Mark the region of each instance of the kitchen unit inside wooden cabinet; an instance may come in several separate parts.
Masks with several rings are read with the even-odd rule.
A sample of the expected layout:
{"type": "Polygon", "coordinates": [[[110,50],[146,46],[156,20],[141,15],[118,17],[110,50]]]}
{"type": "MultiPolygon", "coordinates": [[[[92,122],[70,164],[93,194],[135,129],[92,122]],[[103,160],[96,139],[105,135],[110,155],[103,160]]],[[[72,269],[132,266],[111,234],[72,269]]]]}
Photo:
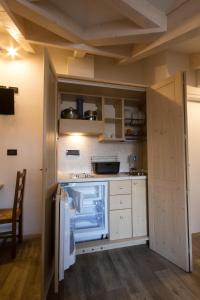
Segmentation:
{"type": "MultiPolygon", "coordinates": [[[[185,134],[184,119],[183,77],[181,73],[169,79],[166,85],[163,81],[163,87],[158,93],[154,86],[150,88],[142,88],[121,85],[116,87],[115,84],[78,81],[74,80],[69,83],[68,79],[62,80],[62,84],[58,83],[59,90],[65,88],[70,90],[75,89],[84,94],[86,89],[88,94],[96,95],[100,104],[100,117],[104,124],[103,129],[103,133],[99,135],[99,142],[129,142],[138,143],[142,154],[140,165],[144,170],[148,169],[148,200],[149,211],[148,215],[150,228],[150,246],[162,255],[167,255],[161,246],[158,246],[164,235],[165,237],[163,225],[160,226],[161,219],[158,219],[158,223],[154,223],[159,217],[160,213],[158,208],[167,203],[166,200],[157,206],[154,200],[156,194],[159,202],[162,197],[171,197],[171,193],[176,194],[175,189],[172,193],[172,186],[170,176],[181,182],[182,186],[186,186],[186,180],[184,176],[178,177],[178,169],[174,160],[178,152],[181,153],[182,160],[177,159],[183,171],[186,164],[184,152],[185,143],[182,139],[185,134]],[[160,181],[160,177],[165,182],[170,182],[166,186],[166,191],[159,193],[161,187],[159,183],[153,195],[152,190],[160,181]],[[177,145],[178,149],[170,145],[177,145]],[[175,170],[173,174],[171,176],[171,170],[175,170]],[[158,247],[154,248],[154,242],[158,247]]],[[[187,227],[186,216],[182,220],[182,228],[179,228],[179,235],[182,231],[186,242],[187,238],[187,232],[182,230],[187,227]]],[[[184,202],[182,204],[186,212],[186,196],[183,196],[184,202]]],[[[172,214],[178,208],[174,206],[172,211],[170,206],[169,210],[172,214]]],[[[174,247],[175,239],[170,239],[169,243],[174,247]]],[[[113,209],[111,215],[113,219],[116,214],[113,209]]],[[[183,188],[183,195],[186,195],[186,188],[183,188]]],[[[132,202],[137,208],[139,204],[132,202]]],[[[186,262],[187,260],[185,251],[184,257],[186,262]]],[[[133,233],[134,228],[127,234],[133,233]]],[[[186,246],[182,248],[187,252],[186,246]]],[[[143,231],[142,226],[138,231],[143,231]]],[[[128,225],[133,226],[132,222],[128,225]]],[[[163,218],[167,217],[163,214],[163,218]]],[[[167,228],[167,220],[165,225],[167,228]]]]}
{"type": "MultiPolygon", "coordinates": [[[[70,101],[74,101],[74,95],[85,95],[85,102],[89,105],[96,105],[99,111],[98,120],[90,123],[100,122],[104,124],[97,134],[101,142],[128,142],[139,143],[144,156],[143,160],[148,168],[148,187],[147,191],[148,205],[145,208],[145,194],[141,185],[132,180],[131,185],[131,192],[127,194],[128,187],[121,193],[112,188],[109,195],[110,207],[109,213],[111,230],[111,238],[114,242],[117,238],[125,240],[139,236],[145,232],[146,225],[143,216],[147,213],[146,221],[148,225],[150,248],[180,267],[186,271],[190,271],[190,259],[191,253],[189,249],[190,243],[188,222],[187,169],[185,108],[184,89],[184,75],[180,73],[151,87],[140,87],[136,86],[76,79],[59,76],[57,80],[58,86],[58,94],[65,94],[61,104],[66,106],[65,97],[71,96],[70,101]],[[131,113],[127,116],[127,107],[131,107],[131,113]],[[118,230],[112,225],[118,220],[118,230]],[[107,114],[108,110],[112,112],[111,116],[107,114]],[[140,198],[140,202],[135,199],[140,198]]],[[[61,134],[69,133],[67,128],[61,134]]],[[[76,122],[85,121],[89,120],[72,120],[76,122]]],[[[60,120],[60,108],[57,116],[60,120]]],[[[81,126],[84,135],[84,126],[81,126]]]]}

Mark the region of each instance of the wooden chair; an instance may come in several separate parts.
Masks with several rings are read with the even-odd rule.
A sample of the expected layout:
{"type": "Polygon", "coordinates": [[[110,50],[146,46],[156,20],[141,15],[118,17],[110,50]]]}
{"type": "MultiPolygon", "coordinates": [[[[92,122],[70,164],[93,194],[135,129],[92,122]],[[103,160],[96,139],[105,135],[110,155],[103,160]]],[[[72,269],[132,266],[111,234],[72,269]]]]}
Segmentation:
{"type": "Polygon", "coordinates": [[[0,232],[0,239],[4,239],[11,238],[12,240],[12,258],[16,258],[16,246],[17,236],[20,243],[22,243],[23,239],[23,202],[25,185],[26,175],[26,171],[24,168],[23,172],[18,171],[17,173],[15,191],[13,208],[9,209],[0,209],[0,224],[12,224],[12,230],[8,231],[0,232]],[[17,222],[18,224],[18,234],[17,231],[17,222]]]}

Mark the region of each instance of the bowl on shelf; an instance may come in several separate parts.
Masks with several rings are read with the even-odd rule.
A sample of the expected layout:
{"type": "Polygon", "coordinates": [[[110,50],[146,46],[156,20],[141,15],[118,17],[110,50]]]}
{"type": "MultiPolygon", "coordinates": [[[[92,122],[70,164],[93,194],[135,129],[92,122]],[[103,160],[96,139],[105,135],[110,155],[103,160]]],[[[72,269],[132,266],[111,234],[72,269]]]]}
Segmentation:
{"type": "Polygon", "coordinates": [[[89,120],[97,120],[97,111],[88,110],[86,111],[85,111],[84,115],[84,119],[89,120]]]}

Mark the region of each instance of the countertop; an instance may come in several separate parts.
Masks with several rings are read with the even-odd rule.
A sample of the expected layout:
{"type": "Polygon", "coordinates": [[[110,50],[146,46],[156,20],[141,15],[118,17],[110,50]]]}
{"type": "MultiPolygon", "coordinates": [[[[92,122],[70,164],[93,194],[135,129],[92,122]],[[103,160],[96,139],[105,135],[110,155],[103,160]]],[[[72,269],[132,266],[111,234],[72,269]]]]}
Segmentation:
{"type": "Polygon", "coordinates": [[[126,180],[137,179],[135,180],[147,179],[147,176],[131,176],[127,173],[119,173],[115,175],[114,174],[102,175],[93,174],[92,177],[82,178],[72,178],[72,175],[68,173],[59,173],[58,176],[58,183],[72,182],[76,182],[95,181],[101,181],[120,180],[126,180]]]}

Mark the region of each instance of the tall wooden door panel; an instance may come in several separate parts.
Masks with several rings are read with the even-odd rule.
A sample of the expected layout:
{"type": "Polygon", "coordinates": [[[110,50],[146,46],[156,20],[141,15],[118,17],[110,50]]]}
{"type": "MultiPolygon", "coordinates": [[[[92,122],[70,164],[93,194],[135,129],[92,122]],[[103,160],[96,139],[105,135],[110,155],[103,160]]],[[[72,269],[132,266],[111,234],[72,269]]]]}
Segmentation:
{"type": "Polygon", "coordinates": [[[54,229],[53,224],[53,218],[54,218],[52,206],[52,197],[56,190],[56,181],[57,183],[56,172],[57,168],[56,165],[57,161],[56,154],[56,145],[57,123],[57,104],[56,100],[57,88],[57,79],[52,65],[48,55],[47,51],[45,51],[44,58],[44,104],[43,147],[43,207],[42,218],[43,222],[42,235],[42,300],[46,299],[46,295],[53,272],[53,257],[54,253],[53,234],[54,229]]]}
{"type": "Polygon", "coordinates": [[[184,110],[185,108],[183,90],[183,74],[178,74],[158,84],[153,86],[147,91],[148,141],[148,180],[149,202],[149,224],[150,248],[163,256],[183,269],[189,272],[188,227],[187,190],[186,171],[185,134],[185,119],[184,110]]]}

